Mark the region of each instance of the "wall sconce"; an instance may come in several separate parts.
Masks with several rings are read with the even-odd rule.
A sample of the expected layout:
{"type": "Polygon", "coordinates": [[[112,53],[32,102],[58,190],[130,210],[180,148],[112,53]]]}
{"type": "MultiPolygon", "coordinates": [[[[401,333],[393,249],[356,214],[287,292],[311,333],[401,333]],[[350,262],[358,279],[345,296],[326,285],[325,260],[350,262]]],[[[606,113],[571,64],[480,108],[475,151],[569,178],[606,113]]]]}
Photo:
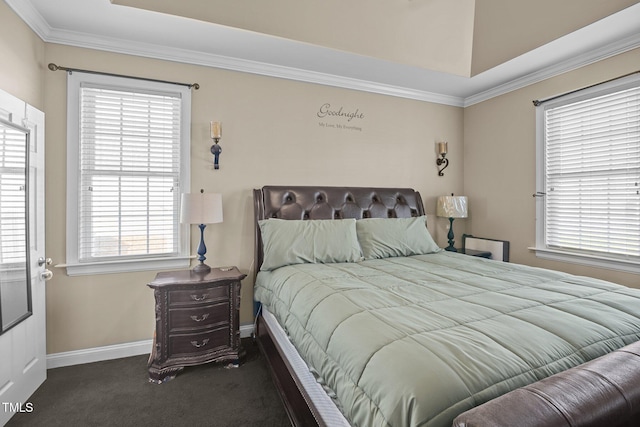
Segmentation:
{"type": "Polygon", "coordinates": [[[221,137],[221,123],[212,121],[210,124],[210,131],[211,137],[215,143],[211,147],[211,152],[214,157],[214,169],[219,169],[219,157],[222,150],[219,144],[221,137]]]}
{"type": "Polygon", "coordinates": [[[441,157],[442,158],[437,158],[436,164],[439,166],[445,165],[440,169],[438,171],[438,175],[440,176],[444,176],[443,172],[445,168],[449,165],[449,160],[445,158],[448,151],[448,149],[447,142],[438,142],[437,144],[438,148],[438,152],[441,157]]]}

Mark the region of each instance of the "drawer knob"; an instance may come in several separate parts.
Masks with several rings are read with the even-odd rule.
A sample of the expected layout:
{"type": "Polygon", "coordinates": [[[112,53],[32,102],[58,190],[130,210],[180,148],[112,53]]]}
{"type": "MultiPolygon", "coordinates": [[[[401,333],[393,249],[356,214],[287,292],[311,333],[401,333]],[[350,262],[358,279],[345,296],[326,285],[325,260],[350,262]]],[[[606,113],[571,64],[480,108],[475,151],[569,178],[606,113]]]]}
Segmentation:
{"type": "Polygon", "coordinates": [[[191,298],[195,301],[200,301],[205,300],[208,296],[209,295],[205,293],[200,296],[193,294],[192,293],[191,298]]]}
{"type": "Polygon", "coordinates": [[[209,313],[206,313],[201,316],[193,315],[189,317],[196,322],[201,322],[205,320],[209,317],[209,313]]]}
{"type": "Polygon", "coordinates": [[[208,337],[207,339],[204,339],[200,345],[197,341],[192,341],[190,342],[194,347],[199,348],[200,348],[206,345],[209,341],[208,337]]]}

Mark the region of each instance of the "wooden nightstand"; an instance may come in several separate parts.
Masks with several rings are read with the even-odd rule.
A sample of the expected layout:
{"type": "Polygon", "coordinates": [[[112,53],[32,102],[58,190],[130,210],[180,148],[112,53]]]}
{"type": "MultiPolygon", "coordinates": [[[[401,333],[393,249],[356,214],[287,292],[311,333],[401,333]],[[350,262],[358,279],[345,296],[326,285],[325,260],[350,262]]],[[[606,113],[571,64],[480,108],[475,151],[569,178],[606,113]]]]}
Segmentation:
{"type": "Polygon", "coordinates": [[[155,301],[156,327],[153,346],[148,364],[149,381],[159,384],[175,377],[184,367],[217,361],[230,360],[237,364],[244,353],[240,343],[239,330],[239,315],[241,280],[247,276],[234,267],[228,268],[213,268],[207,273],[198,273],[188,270],[158,273],[155,278],[148,286],[154,289],[155,301]]]}

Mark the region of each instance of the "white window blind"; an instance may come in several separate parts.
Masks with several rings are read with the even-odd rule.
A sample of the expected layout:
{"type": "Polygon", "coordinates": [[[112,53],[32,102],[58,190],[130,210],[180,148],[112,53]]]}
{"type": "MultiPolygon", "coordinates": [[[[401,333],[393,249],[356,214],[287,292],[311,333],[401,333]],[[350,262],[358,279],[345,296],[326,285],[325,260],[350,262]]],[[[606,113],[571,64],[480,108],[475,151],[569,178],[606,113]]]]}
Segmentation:
{"type": "Polygon", "coordinates": [[[25,133],[14,129],[3,123],[0,127],[0,264],[2,269],[8,268],[12,265],[21,264],[23,268],[26,260],[26,179],[27,150],[25,133]]]}
{"type": "Polygon", "coordinates": [[[544,235],[546,248],[628,260],[640,263],[640,87],[637,80],[633,86],[622,89],[613,89],[596,96],[560,102],[545,108],[544,113],[545,198],[544,219],[544,235]]]}
{"type": "Polygon", "coordinates": [[[81,88],[80,116],[81,154],[79,258],[80,262],[102,258],[165,254],[174,255],[178,252],[179,175],[180,157],[180,98],[146,93],[115,90],[85,86],[81,88]]]}
{"type": "Polygon", "coordinates": [[[189,192],[190,122],[191,96],[190,89],[183,85],[74,71],[67,75],[67,260],[65,266],[69,275],[79,275],[189,267],[189,226],[179,223],[179,204],[181,192],[189,192]]]}

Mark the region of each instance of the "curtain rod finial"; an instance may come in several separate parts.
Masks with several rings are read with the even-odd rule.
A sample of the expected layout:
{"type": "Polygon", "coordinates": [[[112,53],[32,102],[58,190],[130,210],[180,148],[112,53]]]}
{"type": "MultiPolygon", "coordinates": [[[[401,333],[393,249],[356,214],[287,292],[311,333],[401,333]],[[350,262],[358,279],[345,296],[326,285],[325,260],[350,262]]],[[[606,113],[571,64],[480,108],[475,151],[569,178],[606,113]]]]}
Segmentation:
{"type": "Polygon", "coordinates": [[[56,71],[60,68],[55,64],[53,63],[49,63],[48,65],[48,69],[52,71],[56,71]]]}

